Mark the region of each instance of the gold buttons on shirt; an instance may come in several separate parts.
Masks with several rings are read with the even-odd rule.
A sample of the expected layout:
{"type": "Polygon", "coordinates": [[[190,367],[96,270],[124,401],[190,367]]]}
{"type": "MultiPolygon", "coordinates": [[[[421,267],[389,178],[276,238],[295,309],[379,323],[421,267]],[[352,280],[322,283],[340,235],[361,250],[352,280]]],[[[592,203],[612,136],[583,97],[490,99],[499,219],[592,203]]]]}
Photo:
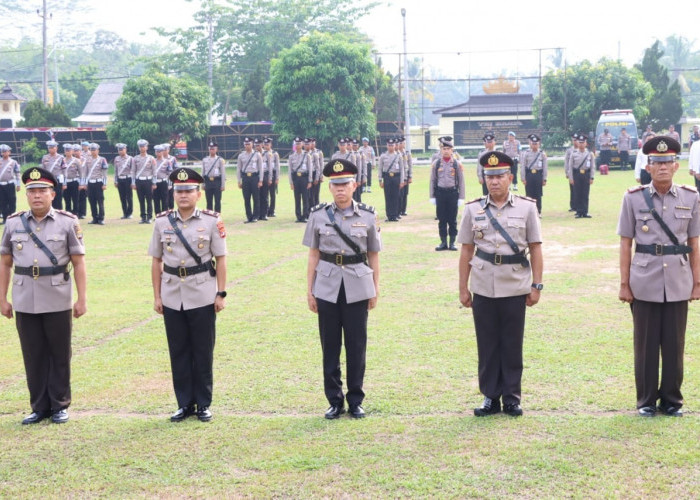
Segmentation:
{"type": "Polygon", "coordinates": [[[41,227],[37,227],[35,230],[38,232],[42,231],[41,230],[41,227]]]}
{"type": "Polygon", "coordinates": [[[18,250],[22,250],[23,246],[21,243],[18,243],[16,247],[18,250]]]}
{"type": "Polygon", "coordinates": [[[647,225],[643,225],[642,228],[641,228],[643,232],[647,232],[649,231],[649,227],[647,225]]]}
{"type": "Polygon", "coordinates": [[[199,250],[200,249],[204,248],[204,244],[203,243],[199,243],[198,246],[199,250]]]}
{"type": "Polygon", "coordinates": [[[665,264],[664,262],[663,267],[666,268],[667,266],[666,262],[665,264]]]}

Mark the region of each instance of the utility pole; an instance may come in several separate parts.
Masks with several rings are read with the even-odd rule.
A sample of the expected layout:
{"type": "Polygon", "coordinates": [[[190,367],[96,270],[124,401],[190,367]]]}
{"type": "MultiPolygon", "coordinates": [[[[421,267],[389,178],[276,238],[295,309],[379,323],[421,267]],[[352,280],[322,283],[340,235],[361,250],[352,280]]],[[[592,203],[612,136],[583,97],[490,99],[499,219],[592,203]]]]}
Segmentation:
{"type": "MultiPolygon", "coordinates": [[[[210,90],[210,94],[213,99],[213,90],[213,30],[212,7],[212,3],[210,0],[209,4],[208,21],[208,85],[210,90]]],[[[209,119],[210,125],[212,120],[211,109],[209,115],[209,119]]]]}
{"type": "Polygon", "coordinates": [[[42,98],[45,105],[48,103],[48,73],[47,50],[47,22],[53,15],[47,15],[47,0],[43,0],[43,10],[37,9],[37,13],[42,19],[42,52],[43,64],[42,87],[42,98]]]}
{"type": "Polygon", "coordinates": [[[405,120],[404,129],[404,135],[406,139],[406,148],[410,153],[411,149],[410,124],[409,103],[409,90],[408,71],[407,48],[406,25],[406,9],[402,7],[401,12],[403,19],[403,49],[404,63],[403,67],[404,83],[404,122],[405,120]]]}

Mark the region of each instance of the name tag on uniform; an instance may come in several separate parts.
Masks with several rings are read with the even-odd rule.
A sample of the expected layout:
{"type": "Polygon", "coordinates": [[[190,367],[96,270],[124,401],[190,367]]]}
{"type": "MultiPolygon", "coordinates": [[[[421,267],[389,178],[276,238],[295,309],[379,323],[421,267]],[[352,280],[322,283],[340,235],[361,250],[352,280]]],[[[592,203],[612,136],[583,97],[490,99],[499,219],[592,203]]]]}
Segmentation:
{"type": "Polygon", "coordinates": [[[175,231],[173,230],[167,230],[167,229],[163,231],[165,235],[166,234],[175,234],[175,231]]]}
{"type": "Polygon", "coordinates": [[[639,212],[642,213],[650,213],[650,209],[646,208],[648,209],[639,209],[639,212]]]}
{"type": "Polygon", "coordinates": [[[473,220],[479,221],[486,220],[486,216],[478,216],[473,220]]]}
{"type": "Polygon", "coordinates": [[[27,231],[23,229],[17,229],[16,228],[15,233],[26,233],[27,231]]]}
{"type": "Polygon", "coordinates": [[[681,206],[677,206],[674,208],[682,210],[692,210],[692,208],[691,207],[681,206]]]}
{"type": "Polygon", "coordinates": [[[354,223],[353,222],[352,227],[367,227],[367,224],[359,222],[358,223],[354,223]]]}

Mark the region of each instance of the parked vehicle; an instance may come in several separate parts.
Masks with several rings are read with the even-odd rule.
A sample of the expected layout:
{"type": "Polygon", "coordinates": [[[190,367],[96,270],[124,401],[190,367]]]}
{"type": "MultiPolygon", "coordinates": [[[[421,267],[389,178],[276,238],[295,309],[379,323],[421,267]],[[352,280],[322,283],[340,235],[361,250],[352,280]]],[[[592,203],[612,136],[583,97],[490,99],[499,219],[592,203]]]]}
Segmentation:
{"type": "Polygon", "coordinates": [[[598,143],[598,138],[603,132],[607,128],[614,138],[610,162],[609,166],[615,165],[622,168],[617,147],[617,140],[620,134],[621,129],[625,128],[627,133],[630,137],[631,148],[629,154],[629,164],[624,166],[633,168],[635,164],[640,142],[635,118],[631,109],[618,109],[614,110],[603,110],[598,121],[595,134],[596,166],[600,167],[600,147],[598,143]]]}

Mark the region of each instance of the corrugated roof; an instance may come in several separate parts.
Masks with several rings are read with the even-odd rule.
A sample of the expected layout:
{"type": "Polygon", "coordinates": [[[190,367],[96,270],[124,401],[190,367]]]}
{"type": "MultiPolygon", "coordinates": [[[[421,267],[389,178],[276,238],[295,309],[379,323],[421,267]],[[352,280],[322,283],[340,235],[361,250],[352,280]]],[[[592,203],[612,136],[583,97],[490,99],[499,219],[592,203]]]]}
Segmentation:
{"type": "Polygon", "coordinates": [[[488,94],[471,96],[468,101],[454,106],[442,108],[434,111],[433,113],[445,116],[464,115],[485,115],[502,113],[515,114],[530,114],[532,111],[532,107],[534,99],[532,94],[488,94]]]}
{"type": "Polygon", "coordinates": [[[9,100],[22,101],[26,101],[26,99],[18,95],[13,93],[12,88],[7,83],[0,93],[0,100],[9,100]]]}
{"type": "Polygon", "coordinates": [[[101,82],[98,86],[84,108],[82,114],[87,115],[104,114],[110,116],[116,109],[116,100],[121,96],[125,82],[101,82]]]}

